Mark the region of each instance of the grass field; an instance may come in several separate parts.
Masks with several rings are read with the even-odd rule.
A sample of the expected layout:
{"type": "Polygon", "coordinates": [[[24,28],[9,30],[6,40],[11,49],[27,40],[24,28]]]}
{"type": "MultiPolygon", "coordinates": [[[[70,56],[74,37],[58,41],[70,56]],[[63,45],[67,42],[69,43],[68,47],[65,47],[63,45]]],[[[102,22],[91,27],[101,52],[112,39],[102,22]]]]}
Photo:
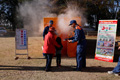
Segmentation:
{"type": "MultiPolygon", "coordinates": [[[[26,58],[26,56],[19,56],[22,58],[17,60],[14,59],[15,55],[15,41],[14,37],[6,38],[2,38],[1,36],[0,41],[0,80],[120,80],[120,77],[115,77],[117,76],[107,74],[108,69],[109,70],[111,70],[118,64],[115,62],[113,63],[100,61],[96,60],[93,59],[95,58],[87,58],[87,68],[83,69],[82,72],[77,72],[74,70],[76,65],[76,60],[75,58],[71,58],[63,57],[62,60],[62,66],[61,68],[57,68],[56,65],[56,60],[55,57],[52,61],[52,71],[50,72],[46,72],[44,71],[46,62],[46,60],[42,58],[42,52],[41,47],[43,44],[42,38],[40,37],[31,37],[30,36],[28,45],[29,47],[29,55],[33,58],[29,60],[24,58],[26,58]]],[[[93,39],[92,37],[91,39],[93,39]]]]}

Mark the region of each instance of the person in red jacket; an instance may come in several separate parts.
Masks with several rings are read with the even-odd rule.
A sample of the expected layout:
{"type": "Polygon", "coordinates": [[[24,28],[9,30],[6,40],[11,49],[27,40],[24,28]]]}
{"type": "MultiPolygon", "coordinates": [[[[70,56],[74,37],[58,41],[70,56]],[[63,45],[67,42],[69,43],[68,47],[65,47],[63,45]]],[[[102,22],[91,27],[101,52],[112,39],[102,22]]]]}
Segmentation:
{"type": "Polygon", "coordinates": [[[48,33],[45,37],[44,44],[43,53],[47,54],[46,55],[46,69],[44,70],[49,71],[50,70],[52,58],[53,56],[56,52],[55,46],[60,47],[62,47],[56,42],[55,37],[55,29],[56,28],[52,27],[50,29],[49,27],[49,32],[48,33]]]}

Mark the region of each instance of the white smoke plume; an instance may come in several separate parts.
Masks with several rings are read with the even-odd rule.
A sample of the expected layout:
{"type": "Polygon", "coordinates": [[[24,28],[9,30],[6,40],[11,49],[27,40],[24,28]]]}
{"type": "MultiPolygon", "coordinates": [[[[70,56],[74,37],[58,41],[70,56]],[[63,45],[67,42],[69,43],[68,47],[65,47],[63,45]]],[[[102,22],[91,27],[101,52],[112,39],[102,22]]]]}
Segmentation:
{"type": "Polygon", "coordinates": [[[46,17],[57,17],[55,16],[57,15],[53,14],[50,13],[48,8],[51,7],[49,0],[34,0],[32,1],[26,2],[21,5],[20,6],[18,10],[20,18],[21,17],[23,21],[24,30],[25,29],[29,30],[28,31],[28,35],[31,36],[37,36],[41,34],[43,30],[43,18],[46,17]]]}
{"type": "Polygon", "coordinates": [[[72,27],[68,26],[71,19],[72,21],[73,17],[81,17],[81,19],[77,21],[81,21],[76,23],[80,23],[82,20],[82,25],[86,22],[86,18],[83,15],[83,13],[84,11],[80,9],[77,5],[74,5],[70,3],[67,3],[67,7],[64,12],[65,12],[65,13],[58,15],[58,16],[54,14],[50,13],[49,8],[50,7],[54,6],[52,5],[54,4],[50,3],[50,0],[34,0],[32,1],[24,2],[23,4],[19,6],[18,12],[20,17],[22,18],[24,26],[24,28],[28,30],[28,35],[33,36],[37,36],[41,34],[42,34],[43,28],[44,28],[43,25],[43,18],[46,17],[58,17],[58,27],[61,33],[68,34],[68,32],[72,29],[70,28],[72,27]],[[67,19],[64,19],[65,18],[67,19]]]}
{"type": "Polygon", "coordinates": [[[60,14],[58,17],[58,26],[61,31],[59,32],[66,34],[68,34],[72,29],[69,25],[71,20],[75,18],[76,17],[81,17],[81,19],[79,18],[80,19],[76,18],[78,19],[77,22],[77,23],[81,23],[81,25],[84,25],[86,23],[86,19],[84,15],[82,14],[85,12],[76,5],[69,3],[67,3],[67,9],[66,9],[64,14],[60,14]]]}

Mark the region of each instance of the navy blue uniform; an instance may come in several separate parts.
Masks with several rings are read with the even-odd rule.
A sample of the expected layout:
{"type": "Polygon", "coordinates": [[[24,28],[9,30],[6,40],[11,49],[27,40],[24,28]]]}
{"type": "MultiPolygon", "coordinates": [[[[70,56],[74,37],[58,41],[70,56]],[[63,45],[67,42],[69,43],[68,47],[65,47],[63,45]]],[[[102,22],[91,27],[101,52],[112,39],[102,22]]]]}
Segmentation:
{"type": "Polygon", "coordinates": [[[45,36],[48,32],[49,30],[49,26],[46,26],[43,32],[43,41],[45,37],[45,36]]]}
{"type": "Polygon", "coordinates": [[[80,26],[76,25],[75,30],[75,36],[69,39],[72,40],[72,43],[77,42],[77,51],[76,55],[77,69],[78,71],[82,71],[80,70],[84,67],[86,67],[86,40],[85,35],[83,30],[80,26]]]}

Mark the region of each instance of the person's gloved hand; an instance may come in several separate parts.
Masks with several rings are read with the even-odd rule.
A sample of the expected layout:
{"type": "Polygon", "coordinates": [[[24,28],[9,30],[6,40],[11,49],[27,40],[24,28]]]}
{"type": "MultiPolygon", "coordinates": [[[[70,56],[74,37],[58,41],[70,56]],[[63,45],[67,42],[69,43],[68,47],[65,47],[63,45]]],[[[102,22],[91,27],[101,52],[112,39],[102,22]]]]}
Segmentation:
{"type": "Polygon", "coordinates": [[[72,43],[72,40],[68,40],[69,43],[72,43]]]}

